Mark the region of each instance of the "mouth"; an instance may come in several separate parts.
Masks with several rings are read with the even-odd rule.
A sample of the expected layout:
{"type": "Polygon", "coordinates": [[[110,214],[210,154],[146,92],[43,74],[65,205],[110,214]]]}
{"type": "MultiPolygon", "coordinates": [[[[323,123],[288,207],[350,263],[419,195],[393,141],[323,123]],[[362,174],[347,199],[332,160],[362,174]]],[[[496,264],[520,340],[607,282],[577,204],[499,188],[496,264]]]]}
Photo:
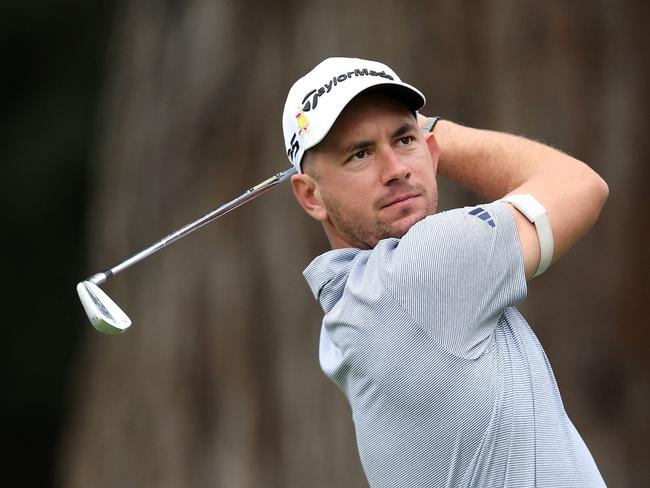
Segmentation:
{"type": "Polygon", "coordinates": [[[419,196],[419,193],[408,193],[395,197],[387,202],[387,203],[381,206],[382,209],[401,204],[410,202],[413,199],[419,196]]]}

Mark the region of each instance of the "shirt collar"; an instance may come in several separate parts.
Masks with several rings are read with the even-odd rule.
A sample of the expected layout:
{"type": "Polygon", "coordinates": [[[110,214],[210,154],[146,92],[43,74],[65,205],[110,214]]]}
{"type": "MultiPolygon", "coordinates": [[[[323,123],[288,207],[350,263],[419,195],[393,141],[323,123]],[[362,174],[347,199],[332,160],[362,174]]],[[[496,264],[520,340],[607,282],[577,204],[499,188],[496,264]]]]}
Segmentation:
{"type": "Polygon", "coordinates": [[[326,313],[332,308],[341,296],[345,282],[352,266],[354,259],[361,250],[356,248],[343,248],[329,251],[315,258],[303,272],[303,274],[314,296],[320,303],[326,313]]]}

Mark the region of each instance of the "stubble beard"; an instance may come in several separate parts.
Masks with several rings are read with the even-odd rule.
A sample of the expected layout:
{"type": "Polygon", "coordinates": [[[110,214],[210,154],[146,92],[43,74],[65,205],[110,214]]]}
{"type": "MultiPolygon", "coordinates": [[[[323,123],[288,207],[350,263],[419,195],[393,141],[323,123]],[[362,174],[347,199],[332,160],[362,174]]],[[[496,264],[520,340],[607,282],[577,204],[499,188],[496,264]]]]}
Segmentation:
{"type": "Polygon", "coordinates": [[[328,193],[322,192],[323,203],[328,213],[330,221],[340,235],[352,246],[362,249],[373,249],[380,240],[387,238],[402,238],[414,224],[426,217],[435,213],[437,209],[437,189],[428,190],[420,186],[412,187],[420,191],[425,203],[424,212],[417,214],[409,209],[404,209],[401,218],[396,221],[388,222],[382,221],[378,212],[376,212],[373,220],[356,212],[343,209],[337,200],[329,197],[328,193]]]}

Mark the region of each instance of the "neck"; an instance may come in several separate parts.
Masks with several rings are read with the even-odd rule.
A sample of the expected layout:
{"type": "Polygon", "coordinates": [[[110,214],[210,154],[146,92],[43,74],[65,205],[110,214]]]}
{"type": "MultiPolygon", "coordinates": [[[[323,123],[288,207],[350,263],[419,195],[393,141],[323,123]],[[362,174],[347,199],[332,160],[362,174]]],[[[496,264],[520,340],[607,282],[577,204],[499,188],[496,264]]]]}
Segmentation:
{"type": "Polygon", "coordinates": [[[324,231],[332,249],[336,249],[356,247],[343,238],[336,230],[330,221],[321,222],[324,230],[324,231]]]}

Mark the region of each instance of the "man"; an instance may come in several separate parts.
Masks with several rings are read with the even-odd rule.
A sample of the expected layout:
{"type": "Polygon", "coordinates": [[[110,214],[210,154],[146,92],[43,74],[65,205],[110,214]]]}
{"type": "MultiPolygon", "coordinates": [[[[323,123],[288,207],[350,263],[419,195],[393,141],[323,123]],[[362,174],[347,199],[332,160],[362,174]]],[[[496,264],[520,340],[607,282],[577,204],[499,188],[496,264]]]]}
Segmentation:
{"type": "Polygon", "coordinates": [[[586,165],[552,148],[512,135],[468,128],[444,120],[428,119],[416,113],[425,103],[424,96],[381,63],[358,59],[328,58],[295,83],[289,93],[282,118],[287,154],[299,173],[291,177],[294,194],[305,211],[321,223],[333,249],[311,262],[304,275],[324,311],[319,353],[322,370],[340,387],[351,405],[360,457],[371,487],[527,487],[531,486],[598,487],[605,485],[589,452],[565,412],[550,365],[532,330],[514,306],[526,298],[526,280],[538,275],[570,248],[594,223],[609,193],[606,183],[586,165]],[[453,179],[493,203],[438,213],[437,174],[453,179]]]}

